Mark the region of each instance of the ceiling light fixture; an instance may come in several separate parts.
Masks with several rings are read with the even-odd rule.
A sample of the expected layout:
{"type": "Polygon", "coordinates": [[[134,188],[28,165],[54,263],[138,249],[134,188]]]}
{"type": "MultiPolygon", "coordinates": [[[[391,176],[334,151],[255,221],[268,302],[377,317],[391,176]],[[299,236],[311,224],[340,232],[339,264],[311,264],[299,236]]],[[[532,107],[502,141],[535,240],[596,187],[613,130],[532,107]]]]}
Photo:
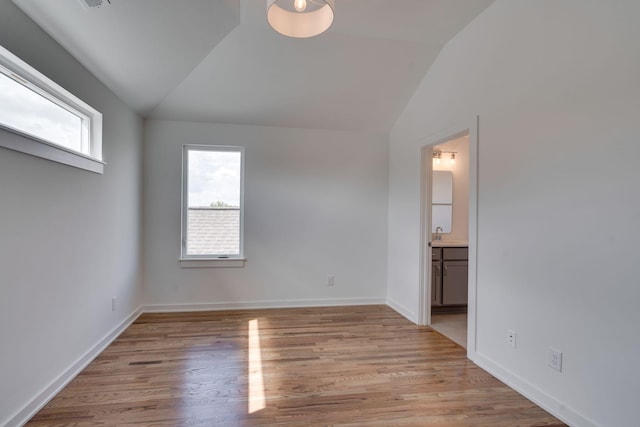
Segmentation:
{"type": "Polygon", "coordinates": [[[334,17],[334,0],[267,0],[267,20],[272,28],[279,33],[286,36],[296,38],[307,38],[316,36],[324,32],[332,25],[334,17]]]}

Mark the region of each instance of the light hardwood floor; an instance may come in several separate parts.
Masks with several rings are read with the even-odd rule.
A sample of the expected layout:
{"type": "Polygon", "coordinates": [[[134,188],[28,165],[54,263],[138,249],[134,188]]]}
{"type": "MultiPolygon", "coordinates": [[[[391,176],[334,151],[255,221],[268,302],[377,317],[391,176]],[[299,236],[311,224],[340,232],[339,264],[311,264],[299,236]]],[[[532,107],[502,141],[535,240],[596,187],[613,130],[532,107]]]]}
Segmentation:
{"type": "Polygon", "coordinates": [[[28,426],[415,426],[565,426],[556,419],[470,362],[463,349],[430,328],[413,325],[385,305],[349,307],[158,314],[144,314],[29,422],[28,426]]]}

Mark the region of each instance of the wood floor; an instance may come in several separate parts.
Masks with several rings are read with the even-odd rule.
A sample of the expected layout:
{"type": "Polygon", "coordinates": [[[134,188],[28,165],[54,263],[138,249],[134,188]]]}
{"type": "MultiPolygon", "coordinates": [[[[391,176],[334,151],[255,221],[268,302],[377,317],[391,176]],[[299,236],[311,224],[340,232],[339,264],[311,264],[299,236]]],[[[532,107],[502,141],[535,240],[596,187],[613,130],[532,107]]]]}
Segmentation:
{"type": "Polygon", "coordinates": [[[470,362],[462,348],[428,327],[415,326],[386,306],[349,307],[159,314],[144,314],[27,424],[31,426],[417,426],[565,426],[556,419],[470,362]]]}

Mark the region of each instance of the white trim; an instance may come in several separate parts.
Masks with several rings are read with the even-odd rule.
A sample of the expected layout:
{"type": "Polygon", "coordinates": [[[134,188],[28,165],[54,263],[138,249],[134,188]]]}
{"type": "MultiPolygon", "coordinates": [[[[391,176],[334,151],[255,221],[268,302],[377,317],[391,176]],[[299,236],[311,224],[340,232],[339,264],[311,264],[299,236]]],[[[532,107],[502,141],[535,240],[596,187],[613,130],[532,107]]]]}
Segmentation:
{"type": "Polygon", "coordinates": [[[15,131],[8,130],[0,125],[0,146],[8,149],[74,167],[99,174],[103,174],[106,163],[97,159],[53,145],[33,137],[27,136],[15,131]]]}
{"type": "Polygon", "coordinates": [[[411,322],[418,324],[417,317],[415,313],[403,305],[387,297],[386,304],[388,306],[411,322]]]}
{"type": "Polygon", "coordinates": [[[180,258],[179,260],[181,268],[239,268],[244,267],[246,260],[245,258],[180,258]]]}
{"type": "Polygon", "coordinates": [[[479,133],[480,129],[480,117],[476,116],[474,125],[469,128],[469,207],[468,230],[468,276],[469,286],[468,290],[467,337],[467,352],[470,359],[477,350],[477,314],[478,310],[477,299],[478,231],[479,205],[479,161],[480,139],[479,133]]]}
{"type": "Polygon", "coordinates": [[[88,153],[82,153],[39,138],[20,130],[5,126],[0,126],[0,146],[9,149],[97,173],[102,174],[104,167],[102,152],[102,114],[74,95],[38,71],[0,45],[0,71],[21,84],[81,118],[82,122],[82,146],[88,148],[88,153]]]}
{"type": "Polygon", "coordinates": [[[22,426],[27,422],[83,370],[101,353],[126,329],[142,314],[142,307],[139,307],[118,325],[108,333],[79,358],[66,369],[48,385],[41,390],[32,400],[10,417],[6,421],[5,427],[22,426]]]}
{"type": "Polygon", "coordinates": [[[433,282],[431,284],[432,268],[432,247],[429,243],[432,239],[432,221],[431,217],[432,209],[432,185],[427,185],[427,183],[431,184],[433,172],[432,158],[433,152],[433,146],[440,142],[430,142],[429,144],[420,148],[421,154],[420,195],[420,208],[421,212],[420,231],[419,256],[420,261],[419,270],[418,309],[417,324],[422,325],[430,325],[431,321],[431,299],[433,282]]]}
{"type": "Polygon", "coordinates": [[[570,407],[513,373],[503,368],[499,365],[478,352],[475,352],[474,357],[470,359],[477,365],[528,399],[568,425],[576,427],[599,427],[594,421],[570,407]]]}
{"type": "MultiPolygon", "coordinates": [[[[431,151],[431,147],[467,134],[469,135],[469,219],[468,248],[469,252],[467,334],[467,355],[471,360],[476,351],[477,319],[477,272],[478,240],[477,236],[478,204],[479,116],[475,116],[472,120],[461,121],[436,133],[418,140],[421,151],[421,180],[424,181],[427,172],[432,169],[430,157],[424,157],[431,151]]],[[[421,182],[420,204],[421,212],[420,256],[419,279],[419,297],[417,323],[421,325],[430,325],[431,309],[430,305],[431,295],[429,286],[431,273],[431,249],[426,247],[430,239],[430,227],[427,227],[427,223],[430,219],[426,204],[430,199],[431,195],[428,186],[421,182]]]]}
{"type": "Polygon", "coordinates": [[[374,305],[386,305],[384,298],[341,298],[337,299],[279,300],[256,301],[205,303],[160,304],[151,304],[143,306],[143,313],[182,312],[207,311],[239,310],[250,309],[292,308],[320,307],[343,306],[374,305]]]}

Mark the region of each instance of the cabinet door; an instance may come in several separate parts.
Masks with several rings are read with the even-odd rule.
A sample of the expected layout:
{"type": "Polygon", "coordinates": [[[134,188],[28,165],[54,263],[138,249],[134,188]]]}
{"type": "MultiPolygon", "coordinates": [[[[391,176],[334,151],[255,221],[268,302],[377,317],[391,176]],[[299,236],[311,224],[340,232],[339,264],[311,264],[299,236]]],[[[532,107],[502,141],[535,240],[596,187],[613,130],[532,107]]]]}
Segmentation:
{"type": "Polygon", "coordinates": [[[440,261],[436,262],[432,262],[431,287],[432,287],[431,306],[438,306],[442,305],[442,277],[441,262],[440,261]]]}
{"type": "Polygon", "coordinates": [[[468,261],[443,261],[443,268],[442,295],[442,305],[466,305],[468,298],[468,261]]]}

